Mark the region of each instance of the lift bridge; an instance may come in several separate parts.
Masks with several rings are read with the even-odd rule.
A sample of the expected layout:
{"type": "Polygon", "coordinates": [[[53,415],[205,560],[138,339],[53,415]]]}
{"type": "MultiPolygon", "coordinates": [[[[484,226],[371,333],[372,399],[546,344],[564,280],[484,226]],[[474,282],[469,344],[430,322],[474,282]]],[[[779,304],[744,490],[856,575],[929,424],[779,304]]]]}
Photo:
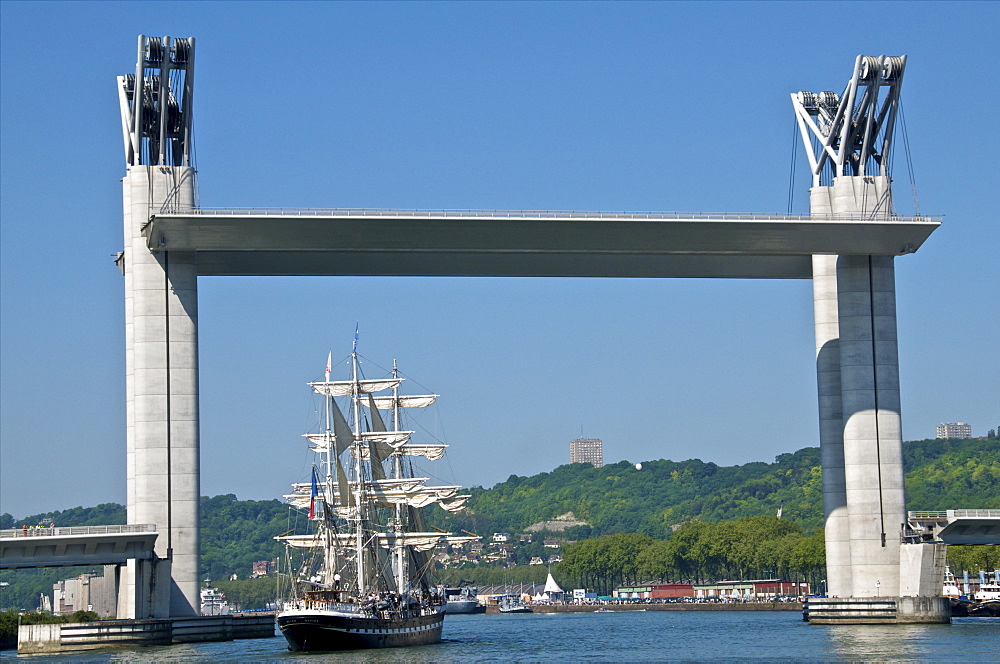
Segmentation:
{"type": "MultiPolygon", "coordinates": [[[[950,610],[940,597],[945,544],[934,537],[913,536],[904,506],[895,303],[894,258],[914,253],[940,224],[940,218],[894,214],[889,161],[906,57],[858,56],[844,92],[797,92],[790,96],[812,173],[809,215],[702,215],[618,212],[207,209],[196,205],[192,145],[195,39],[139,36],[135,72],[118,78],[124,152],[124,249],[117,259],[125,281],[128,523],[157,525],[151,565],[126,560],[119,592],[119,617],[192,616],[198,609],[199,494],[198,277],[212,275],[497,276],[812,279],[813,288],[829,597],[811,611],[813,622],[948,622],[950,610]]],[[[4,532],[2,558],[31,555],[4,532]]]]}

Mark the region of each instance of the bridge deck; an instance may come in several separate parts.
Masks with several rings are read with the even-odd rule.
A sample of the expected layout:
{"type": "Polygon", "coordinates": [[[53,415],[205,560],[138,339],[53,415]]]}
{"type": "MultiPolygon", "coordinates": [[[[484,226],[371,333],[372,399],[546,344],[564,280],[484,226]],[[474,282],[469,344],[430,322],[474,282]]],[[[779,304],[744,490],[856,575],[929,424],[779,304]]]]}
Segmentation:
{"type": "Polygon", "coordinates": [[[16,529],[0,531],[0,569],[85,565],[121,564],[130,559],[152,559],[155,540],[158,535],[155,525],[145,524],[59,528],[16,529]]]}
{"type": "Polygon", "coordinates": [[[495,276],[706,277],[741,278],[811,278],[811,255],[900,255],[914,252],[941,223],[938,217],[855,218],[784,215],[715,215],[648,212],[571,212],[371,210],[196,210],[153,213],[144,231],[151,251],[196,251],[199,275],[495,276]]]}
{"type": "Polygon", "coordinates": [[[986,509],[968,509],[966,510],[920,511],[908,511],[908,522],[930,534],[937,540],[942,541],[950,546],[959,545],[993,545],[1000,544],[1000,510],[986,509]]]}

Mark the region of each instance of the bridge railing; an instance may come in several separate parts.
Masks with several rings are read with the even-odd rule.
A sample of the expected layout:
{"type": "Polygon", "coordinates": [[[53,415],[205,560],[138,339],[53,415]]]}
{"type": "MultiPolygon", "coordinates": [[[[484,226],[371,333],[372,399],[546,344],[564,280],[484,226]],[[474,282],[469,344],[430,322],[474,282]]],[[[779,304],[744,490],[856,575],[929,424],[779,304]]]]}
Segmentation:
{"type": "Polygon", "coordinates": [[[948,511],[940,510],[942,511],[909,511],[907,516],[911,519],[947,519],[948,515],[948,511]]]}
{"type": "Polygon", "coordinates": [[[164,215],[260,216],[337,216],[377,218],[381,217],[446,218],[498,218],[612,220],[696,220],[719,221],[856,221],[860,222],[883,221],[914,222],[942,222],[942,216],[911,216],[856,214],[772,214],[750,213],[682,213],[643,211],[501,210],[468,209],[434,210],[378,208],[334,208],[328,209],[306,208],[181,208],[173,206],[166,206],[159,211],[164,215]]]}
{"type": "Polygon", "coordinates": [[[1000,519],[1000,509],[965,509],[961,510],[949,510],[948,513],[949,517],[962,518],[989,518],[1000,519]]]}
{"type": "Polygon", "coordinates": [[[960,509],[956,510],[922,511],[908,511],[908,519],[933,520],[945,520],[953,518],[991,518],[1000,519],[1000,509],[960,509]]]}
{"type": "Polygon", "coordinates": [[[158,532],[155,524],[127,524],[125,525],[90,526],[64,527],[33,527],[0,530],[0,538],[29,537],[47,537],[80,535],[85,536],[89,535],[141,533],[158,532]]]}

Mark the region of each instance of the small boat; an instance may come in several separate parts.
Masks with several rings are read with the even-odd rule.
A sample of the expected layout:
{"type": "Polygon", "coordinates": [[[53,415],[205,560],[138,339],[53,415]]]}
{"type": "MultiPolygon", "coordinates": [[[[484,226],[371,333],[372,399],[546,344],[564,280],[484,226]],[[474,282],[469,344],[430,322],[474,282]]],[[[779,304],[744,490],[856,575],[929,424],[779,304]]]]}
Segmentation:
{"type": "Polygon", "coordinates": [[[500,596],[499,603],[499,612],[507,614],[518,613],[533,613],[532,609],[524,603],[520,595],[512,594],[500,596]]]}
{"type": "Polygon", "coordinates": [[[400,395],[397,369],[387,378],[367,379],[361,375],[356,346],[350,357],[350,379],[331,382],[329,357],[324,381],[309,384],[323,399],[322,431],[305,435],[318,458],[312,469],[311,481],[293,485],[293,493],[285,497],[290,504],[307,512],[312,533],[282,535],[275,538],[285,543],[291,556],[302,557],[302,564],[294,578],[292,591],[277,613],[277,624],[292,651],[328,651],[422,645],[440,642],[447,598],[432,582],[433,548],[476,540],[478,536],[459,536],[427,529],[422,509],[436,504],[449,511],[462,509],[469,496],[458,494],[459,486],[427,486],[429,478],[414,476],[412,457],[440,460],[447,445],[410,443],[411,431],[401,430],[402,408],[430,406],[438,395],[400,395]],[[393,416],[388,428],[380,412],[384,408],[393,416]],[[334,397],[347,401],[343,411],[334,397]]]}

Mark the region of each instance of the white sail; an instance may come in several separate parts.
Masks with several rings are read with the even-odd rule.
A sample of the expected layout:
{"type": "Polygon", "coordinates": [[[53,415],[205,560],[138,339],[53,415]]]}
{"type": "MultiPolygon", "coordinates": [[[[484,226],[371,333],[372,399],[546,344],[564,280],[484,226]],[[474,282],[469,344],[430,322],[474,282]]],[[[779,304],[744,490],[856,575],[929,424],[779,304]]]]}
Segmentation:
{"type": "Polygon", "coordinates": [[[398,445],[407,441],[414,431],[374,431],[372,432],[364,432],[359,435],[362,440],[378,442],[393,445],[398,445]]]}
{"type": "MultiPolygon", "coordinates": [[[[422,482],[428,478],[409,478],[402,480],[381,480],[364,482],[367,495],[379,506],[406,505],[416,508],[426,507],[436,503],[448,511],[456,511],[464,507],[469,495],[458,495],[459,486],[422,486],[422,482]]],[[[299,507],[307,507],[313,498],[310,494],[311,485],[305,483],[295,484],[295,493],[284,496],[290,504],[299,507]]],[[[341,492],[338,487],[330,498],[325,499],[321,496],[316,496],[314,500],[340,505],[344,503],[341,499],[341,492]]],[[[354,496],[353,488],[348,492],[348,496],[354,496]]],[[[356,486],[356,482],[349,482],[352,487],[356,486]]]]}
{"type": "MultiPolygon", "coordinates": [[[[375,480],[367,480],[362,482],[366,491],[410,491],[419,489],[430,479],[426,477],[406,477],[402,478],[386,478],[375,480]]],[[[310,495],[312,483],[305,482],[291,484],[295,495],[310,495]]],[[[347,482],[351,489],[351,494],[358,486],[358,482],[351,480],[347,482]]],[[[458,487],[432,487],[451,489],[458,487]]],[[[335,495],[339,495],[339,490],[336,490],[335,495]]]]}
{"type": "Polygon", "coordinates": [[[420,456],[432,461],[442,459],[448,446],[443,444],[407,444],[396,448],[396,451],[407,456],[420,456]]]}
{"type": "Polygon", "coordinates": [[[391,378],[389,379],[354,380],[318,382],[309,383],[316,393],[332,397],[354,395],[356,389],[358,393],[372,393],[397,387],[404,378],[391,378]]]}
{"type": "Polygon", "coordinates": [[[374,397],[374,402],[377,408],[389,409],[397,407],[402,408],[410,408],[414,407],[421,408],[431,405],[439,395],[399,395],[395,397],[391,396],[380,396],[374,397]]]}
{"type": "Polygon", "coordinates": [[[420,508],[444,501],[451,501],[455,499],[459,487],[442,487],[438,486],[430,487],[426,486],[407,491],[399,490],[372,491],[373,498],[377,503],[384,506],[400,504],[407,505],[416,508],[420,508]]]}
{"type": "Polygon", "coordinates": [[[443,499],[438,501],[439,506],[443,509],[450,512],[455,512],[459,511],[465,507],[470,496],[471,495],[457,495],[449,499],[443,499]]]}
{"type": "MultiPolygon", "coordinates": [[[[378,533],[377,536],[380,547],[390,549],[397,545],[412,547],[419,551],[428,551],[438,546],[464,543],[480,539],[473,536],[456,536],[445,533],[435,532],[408,532],[404,533],[378,533]]],[[[325,544],[324,538],[317,535],[287,535],[273,538],[286,543],[293,548],[304,549],[323,548],[325,544]]],[[[331,540],[343,546],[353,543],[354,535],[349,533],[330,534],[331,540]]]]}
{"type": "MultiPolygon", "coordinates": [[[[425,457],[432,461],[442,459],[448,445],[440,444],[416,444],[408,443],[392,447],[392,453],[399,454],[412,457],[417,456],[425,457]]],[[[367,448],[361,448],[360,454],[362,459],[367,460],[370,456],[367,448]]]]}

